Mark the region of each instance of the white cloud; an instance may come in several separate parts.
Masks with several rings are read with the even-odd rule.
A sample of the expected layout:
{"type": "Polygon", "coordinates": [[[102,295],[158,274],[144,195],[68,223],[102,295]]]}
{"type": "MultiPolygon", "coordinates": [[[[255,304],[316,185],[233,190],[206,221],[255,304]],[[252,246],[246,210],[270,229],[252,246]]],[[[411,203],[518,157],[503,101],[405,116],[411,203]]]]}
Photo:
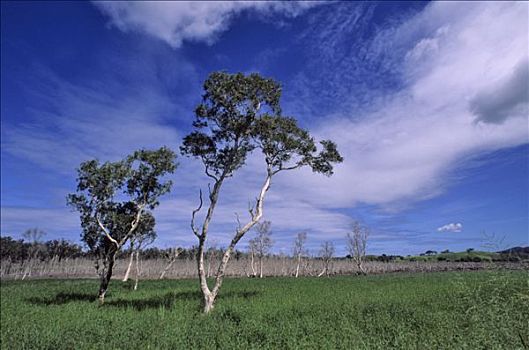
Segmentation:
{"type": "Polygon", "coordinates": [[[2,235],[9,235],[15,237],[21,237],[22,233],[30,228],[37,227],[47,233],[44,239],[53,239],[61,237],[67,237],[74,240],[78,237],[77,233],[80,232],[79,225],[79,218],[76,214],[64,208],[45,208],[7,207],[1,206],[1,229],[2,235]]]}
{"type": "Polygon", "coordinates": [[[163,116],[175,113],[178,109],[168,96],[145,83],[141,88],[119,83],[86,81],[82,83],[73,83],[61,78],[45,67],[40,66],[32,70],[32,75],[39,83],[28,87],[27,92],[33,96],[32,104],[27,106],[28,113],[25,117],[23,123],[5,122],[2,131],[2,151],[27,159],[45,168],[66,174],[71,174],[83,160],[94,158],[109,160],[120,159],[129,153],[139,148],[153,148],[165,145],[177,149],[179,136],[178,131],[167,123],[163,116]]]}
{"type": "Polygon", "coordinates": [[[463,228],[463,225],[460,223],[450,223],[437,228],[438,233],[439,232],[461,232],[463,228]]]}
{"type": "Polygon", "coordinates": [[[476,116],[476,121],[481,121],[487,123],[502,124],[507,118],[514,117],[526,117],[529,113],[529,61],[523,59],[513,71],[512,74],[488,89],[479,92],[471,102],[471,110],[476,116]]]}
{"type": "MultiPolygon", "coordinates": [[[[471,101],[483,91],[500,91],[522,62],[526,62],[528,53],[527,3],[454,3],[440,2],[428,5],[425,10],[399,27],[390,31],[394,36],[383,33],[383,37],[390,42],[407,40],[408,52],[403,52],[402,71],[406,79],[405,87],[380,101],[374,100],[368,111],[355,110],[322,118],[320,127],[315,130],[319,136],[336,140],[345,160],[336,170],[335,176],[327,179],[313,174],[307,170],[284,176],[276,181],[276,189],[287,196],[328,208],[350,207],[360,203],[382,206],[388,209],[400,208],[414,202],[441,194],[454,178],[454,171],[463,168],[471,159],[484,153],[528,143],[529,139],[527,115],[514,118],[503,118],[503,123],[476,123],[471,101]],[[422,47],[420,56],[417,47],[422,47]]],[[[355,73],[344,71],[343,75],[355,73]]]]}
{"type": "Polygon", "coordinates": [[[98,1],[93,3],[105,14],[110,17],[110,23],[125,32],[130,31],[142,32],[165,41],[174,48],[180,47],[184,41],[188,41],[212,43],[221,33],[227,30],[233,17],[245,11],[252,10],[262,14],[274,13],[278,16],[295,17],[308,8],[318,4],[314,2],[299,2],[295,1],[289,2],[267,1],[176,1],[172,2],[154,1],[98,1]]]}
{"type": "MultiPolygon", "coordinates": [[[[382,52],[385,45],[398,45],[408,48],[382,65],[404,75],[406,86],[381,100],[373,99],[368,110],[357,110],[323,117],[320,125],[311,127],[317,136],[336,140],[346,161],[335,168],[335,176],[328,178],[313,174],[307,169],[281,174],[274,180],[265,205],[265,218],[271,220],[275,231],[285,234],[285,244],[297,231],[310,230],[310,240],[340,239],[349,228],[349,217],[338,210],[364,203],[389,209],[401,208],[414,202],[440,194],[454,179],[453,173],[476,155],[528,143],[527,116],[509,114],[510,108],[501,108],[501,123],[475,123],[477,111],[475,105],[478,96],[502,95],[521,62],[527,62],[527,3],[459,3],[441,2],[428,5],[425,10],[398,26],[381,32],[373,45],[382,52]]],[[[61,82],[61,86],[54,98],[60,114],[51,114],[52,125],[28,124],[7,130],[2,145],[3,150],[69,173],[81,161],[96,155],[104,159],[120,156],[140,146],[134,136],[126,136],[125,131],[141,130],[142,135],[149,135],[144,145],[167,144],[177,149],[178,131],[153,115],[175,108],[167,97],[154,92],[146,98],[134,93],[116,105],[115,99],[106,98],[102,92],[61,82]]],[[[207,192],[205,177],[196,177],[202,170],[198,162],[181,159],[181,165],[175,177],[174,197],[164,198],[155,213],[162,244],[191,244],[196,242],[189,229],[190,212],[197,204],[196,195],[200,186],[207,192]]],[[[247,167],[225,185],[212,227],[220,245],[224,244],[234,231],[236,222],[234,212],[246,215],[246,204],[255,197],[263,176],[262,163],[257,156],[251,158],[247,167]]],[[[204,31],[202,36],[185,36],[179,31],[172,38],[171,14],[166,21],[162,15],[160,22],[167,35],[164,39],[176,46],[186,39],[203,40],[222,30],[204,31]]],[[[355,70],[339,72],[342,76],[353,75],[355,70]]],[[[493,119],[489,114],[496,108],[487,108],[488,121],[493,119]]],[[[128,20],[121,24],[128,29],[130,25],[128,20]]],[[[355,87],[341,86],[344,91],[355,87]]]]}

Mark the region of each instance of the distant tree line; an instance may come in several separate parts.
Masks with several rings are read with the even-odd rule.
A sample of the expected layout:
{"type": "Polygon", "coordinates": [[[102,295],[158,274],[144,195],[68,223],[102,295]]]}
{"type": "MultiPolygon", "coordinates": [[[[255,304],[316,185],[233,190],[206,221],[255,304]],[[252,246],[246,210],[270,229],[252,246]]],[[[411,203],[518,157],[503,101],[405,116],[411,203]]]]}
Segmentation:
{"type": "Polygon", "coordinates": [[[57,239],[44,242],[30,242],[23,239],[16,240],[9,236],[2,236],[0,239],[0,260],[23,261],[30,259],[36,259],[44,261],[55,259],[60,261],[63,259],[84,257],[90,255],[86,252],[84,252],[81,246],[63,239],[57,239]]]}
{"type": "MultiPolygon", "coordinates": [[[[31,259],[36,259],[42,261],[49,261],[53,259],[60,261],[64,259],[85,258],[94,258],[94,253],[73,242],[63,239],[57,239],[39,242],[33,242],[29,240],[21,239],[16,239],[10,236],[0,236],[0,260],[9,260],[13,262],[19,262],[31,259]]],[[[142,258],[148,260],[153,259],[169,259],[174,250],[173,248],[166,248],[150,247],[140,250],[140,254],[142,258]]],[[[178,248],[179,253],[177,259],[186,260],[184,259],[192,260],[196,259],[196,254],[199,247],[193,246],[189,248],[178,248]]],[[[219,248],[212,247],[207,250],[209,256],[221,256],[224,250],[219,248]]],[[[247,257],[248,253],[237,250],[233,256],[236,260],[247,257]]],[[[121,252],[116,256],[119,258],[125,258],[130,252],[130,248],[121,252]]]]}

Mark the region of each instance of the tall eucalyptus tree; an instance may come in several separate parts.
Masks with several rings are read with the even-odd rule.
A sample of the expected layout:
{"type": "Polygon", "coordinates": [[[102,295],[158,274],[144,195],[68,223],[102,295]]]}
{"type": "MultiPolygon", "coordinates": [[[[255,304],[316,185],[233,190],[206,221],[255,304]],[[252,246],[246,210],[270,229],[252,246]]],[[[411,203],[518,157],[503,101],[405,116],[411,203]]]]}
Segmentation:
{"type": "Polygon", "coordinates": [[[203,207],[202,191],[200,194],[200,204],[192,213],[191,228],[198,241],[197,266],[205,313],[211,311],[222,284],[228,262],[238,242],[263,217],[263,203],[273,177],[284,171],[288,171],[307,166],[316,172],[329,176],[333,174],[333,164],[341,162],[342,158],[333,142],[328,140],[321,141],[319,150],[314,140],[307,131],[298,126],[297,121],[293,118],[282,115],[280,106],[281,88],[278,82],[255,74],[245,75],[241,73],[233,74],[222,72],[213,72],[205,81],[202,101],[195,110],[194,130],[184,138],[181,148],[182,154],[197,158],[204,164],[204,172],[210,179],[207,211],[200,226],[196,226],[196,215],[203,207]],[[245,223],[238,221],[238,225],[216,271],[213,287],[208,286],[204,264],[204,248],[210,225],[224,182],[245,164],[248,156],[255,150],[263,152],[265,174],[261,188],[254,203],[249,209],[249,220],[245,223]]]}

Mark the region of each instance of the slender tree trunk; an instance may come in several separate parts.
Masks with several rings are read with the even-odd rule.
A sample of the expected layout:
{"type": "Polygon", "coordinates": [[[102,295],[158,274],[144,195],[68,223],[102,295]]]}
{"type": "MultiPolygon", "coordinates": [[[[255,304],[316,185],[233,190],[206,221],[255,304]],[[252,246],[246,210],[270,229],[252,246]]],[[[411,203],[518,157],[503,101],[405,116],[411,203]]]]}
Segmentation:
{"type": "Polygon", "coordinates": [[[367,274],[363,265],[363,263],[361,260],[357,262],[357,265],[359,270],[362,275],[366,275],[367,274]]]}
{"type": "Polygon", "coordinates": [[[295,274],[295,278],[298,278],[299,272],[301,261],[301,254],[298,254],[297,261],[296,271],[295,274]]]}
{"type": "MultiPolygon", "coordinates": [[[[224,253],[216,274],[214,287],[211,291],[208,286],[204,266],[204,247],[210,221],[212,217],[215,208],[223,178],[215,184],[210,196],[210,206],[203,225],[201,234],[195,233],[199,239],[199,243],[197,255],[197,261],[200,285],[203,296],[204,313],[209,313],[213,309],[215,300],[222,284],[227,265],[235,246],[248,230],[249,230],[261,219],[263,210],[263,203],[264,197],[270,186],[272,174],[270,168],[256,203],[255,212],[250,211],[252,218],[245,226],[238,229],[230,244],[224,253]]],[[[192,228],[194,228],[193,220],[192,222],[192,228]]]]}
{"type": "Polygon", "coordinates": [[[212,306],[223,282],[223,280],[228,262],[231,256],[232,251],[233,251],[236,244],[240,238],[235,237],[232,241],[229,246],[226,250],[219,265],[218,270],[216,274],[215,283],[214,287],[211,293],[212,298],[211,302],[212,306]]]}
{"type": "Polygon", "coordinates": [[[21,280],[25,280],[26,277],[31,275],[31,258],[26,262],[25,266],[26,265],[24,269],[24,273],[21,279],[21,280]]]}
{"type": "Polygon", "coordinates": [[[263,258],[262,253],[259,257],[259,267],[260,271],[259,274],[259,278],[263,278],[263,258]]]}
{"type": "Polygon", "coordinates": [[[198,269],[200,286],[203,297],[203,308],[204,313],[209,313],[213,309],[214,297],[211,292],[207,284],[206,272],[204,265],[204,244],[205,240],[201,237],[199,240],[199,245],[197,253],[197,265],[198,269]]]}
{"type": "Polygon", "coordinates": [[[324,261],[324,265],[323,269],[318,275],[318,277],[320,277],[324,275],[325,273],[327,277],[329,275],[328,270],[328,262],[324,261]]]}
{"type": "Polygon", "coordinates": [[[171,261],[169,263],[164,269],[161,274],[159,278],[160,280],[163,279],[168,270],[169,270],[176,260],[177,259],[171,259],[171,261]]]}
{"type": "Polygon", "coordinates": [[[107,259],[107,267],[106,271],[102,271],[101,275],[101,279],[99,291],[98,296],[100,304],[104,303],[105,296],[108,289],[108,286],[112,276],[114,263],[115,263],[115,253],[114,253],[109,257],[107,259]]]}
{"type": "Polygon", "coordinates": [[[255,269],[254,254],[253,250],[252,249],[251,254],[251,265],[252,273],[252,277],[254,277],[258,274],[257,273],[255,269]]]}
{"type": "Polygon", "coordinates": [[[139,251],[136,251],[136,270],[135,281],[134,290],[137,290],[139,278],[140,273],[139,258],[139,251]]]}
{"type": "Polygon", "coordinates": [[[125,282],[127,282],[129,278],[130,271],[133,263],[134,257],[134,251],[132,251],[130,255],[129,263],[124,277],[122,281],[125,282]]]}
{"type": "Polygon", "coordinates": [[[208,254],[207,259],[207,265],[208,263],[207,271],[207,275],[206,273],[207,278],[211,277],[211,269],[212,271],[211,267],[212,263],[211,254],[208,254]]]}

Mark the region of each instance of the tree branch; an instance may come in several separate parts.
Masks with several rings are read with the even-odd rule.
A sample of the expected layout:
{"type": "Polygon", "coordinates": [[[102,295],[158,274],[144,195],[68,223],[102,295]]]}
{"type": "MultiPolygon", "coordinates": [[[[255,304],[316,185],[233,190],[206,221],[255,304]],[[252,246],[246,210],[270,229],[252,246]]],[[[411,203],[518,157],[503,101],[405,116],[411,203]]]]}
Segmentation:
{"type": "Polygon", "coordinates": [[[206,164],[205,166],[205,174],[209,177],[216,181],[218,181],[218,178],[214,175],[209,172],[209,168],[206,164]]]}
{"type": "Polygon", "coordinates": [[[134,232],[139,225],[141,217],[141,216],[146,205],[146,203],[143,204],[138,206],[138,210],[134,219],[131,224],[131,227],[120,243],[120,246],[126,242],[129,237],[131,237],[134,232]]]}
{"type": "Polygon", "coordinates": [[[293,170],[301,167],[304,164],[298,164],[288,167],[283,167],[282,165],[276,170],[271,173],[274,175],[280,172],[280,171],[289,170],[293,170]]]}
{"type": "Polygon", "coordinates": [[[109,232],[106,228],[101,222],[98,214],[96,217],[97,222],[99,226],[102,230],[107,238],[112,242],[119,248],[119,244],[117,240],[112,237],[109,232]]]}
{"type": "Polygon", "coordinates": [[[223,278],[227,264],[230,258],[231,254],[239,240],[243,237],[245,233],[251,229],[261,218],[263,214],[263,203],[266,193],[270,187],[273,174],[270,167],[268,167],[266,178],[262,186],[259,196],[257,199],[255,207],[255,214],[251,208],[250,212],[252,215],[251,220],[245,225],[238,229],[230,244],[224,253],[216,275],[214,288],[211,293],[215,298],[222,284],[223,278]]]}
{"type": "Polygon", "coordinates": [[[238,224],[237,229],[238,232],[241,228],[241,223],[240,218],[237,212],[235,212],[236,219],[238,224]]]}
{"type": "Polygon", "coordinates": [[[199,238],[200,235],[198,230],[195,225],[195,217],[196,213],[200,211],[202,207],[203,203],[202,197],[202,193],[201,188],[199,192],[199,197],[200,201],[199,206],[192,212],[191,227],[194,234],[199,238]]]}

